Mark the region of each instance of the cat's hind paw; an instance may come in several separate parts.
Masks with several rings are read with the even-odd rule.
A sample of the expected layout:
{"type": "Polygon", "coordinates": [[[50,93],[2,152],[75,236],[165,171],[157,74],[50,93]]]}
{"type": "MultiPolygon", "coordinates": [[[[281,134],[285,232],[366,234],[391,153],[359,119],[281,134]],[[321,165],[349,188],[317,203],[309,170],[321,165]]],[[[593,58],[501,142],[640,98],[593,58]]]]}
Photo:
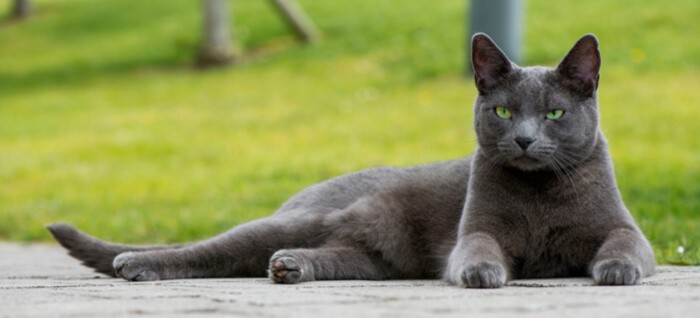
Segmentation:
{"type": "Polygon", "coordinates": [[[279,251],[271,257],[269,265],[268,275],[271,280],[276,283],[292,284],[301,282],[305,276],[304,269],[302,268],[302,264],[298,257],[284,251],[279,251]]]}
{"type": "Polygon", "coordinates": [[[137,253],[131,252],[126,252],[118,255],[113,261],[113,265],[116,275],[130,281],[152,281],[159,280],[162,278],[146,264],[138,258],[137,253]]]}
{"type": "Polygon", "coordinates": [[[593,268],[592,273],[593,278],[598,285],[635,285],[640,283],[642,276],[641,266],[632,262],[626,260],[612,259],[603,260],[596,263],[593,268]]]}

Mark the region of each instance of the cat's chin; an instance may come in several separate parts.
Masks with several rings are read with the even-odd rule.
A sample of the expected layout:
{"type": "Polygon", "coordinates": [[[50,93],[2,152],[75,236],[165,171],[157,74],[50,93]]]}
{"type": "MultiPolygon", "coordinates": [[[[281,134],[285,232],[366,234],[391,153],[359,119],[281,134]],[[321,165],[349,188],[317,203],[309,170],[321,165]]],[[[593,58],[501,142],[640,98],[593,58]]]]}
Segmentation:
{"type": "Polygon", "coordinates": [[[544,161],[531,157],[527,155],[523,155],[509,160],[510,166],[515,169],[528,172],[533,171],[540,171],[548,169],[548,165],[544,161]]]}

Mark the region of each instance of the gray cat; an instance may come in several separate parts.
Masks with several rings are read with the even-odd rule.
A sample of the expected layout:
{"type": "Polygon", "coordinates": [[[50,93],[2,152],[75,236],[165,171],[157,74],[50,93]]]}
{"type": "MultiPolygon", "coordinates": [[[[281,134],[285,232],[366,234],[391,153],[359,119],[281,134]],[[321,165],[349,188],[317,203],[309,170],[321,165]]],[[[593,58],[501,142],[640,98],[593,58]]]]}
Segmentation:
{"type": "Polygon", "coordinates": [[[272,216],[238,226],[212,239],[190,244],[166,246],[131,246],[107,243],[82,233],[64,223],[47,226],[53,235],[72,255],[99,272],[135,281],[185,278],[267,276],[277,283],[294,283],[316,280],[363,279],[372,280],[395,279],[443,278],[453,284],[473,288],[502,287],[509,279],[575,276],[591,276],[598,284],[613,285],[639,284],[641,278],[654,273],[654,253],[624,205],[616,185],[606,141],[599,127],[596,95],[601,61],[596,38],[588,34],[579,40],[556,69],[541,67],[519,67],[510,61],[485,34],[476,34],[472,40],[472,58],[478,95],[474,108],[474,123],[479,147],[472,156],[456,160],[407,168],[377,168],[341,176],[309,187],[287,201],[272,216]]]}

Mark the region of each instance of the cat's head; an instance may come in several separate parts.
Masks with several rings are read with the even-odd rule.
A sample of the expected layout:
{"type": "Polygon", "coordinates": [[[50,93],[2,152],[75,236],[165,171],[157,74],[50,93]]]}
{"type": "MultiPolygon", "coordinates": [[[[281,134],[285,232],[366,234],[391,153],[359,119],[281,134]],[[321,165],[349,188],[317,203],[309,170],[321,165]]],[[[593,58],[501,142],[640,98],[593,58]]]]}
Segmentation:
{"type": "Polygon", "coordinates": [[[489,37],[484,34],[475,34],[472,40],[472,61],[475,74],[475,82],[479,93],[475,103],[475,127],[480,150],[491,163],[525,171],[556,170],[576,165],[590,156],[596,143],[598,128],[597,90],[601,60],[597,40],[594,35],[585,35],[577,42],[556,68],[540,67],[520,67],[510,61],[489,37]]]}

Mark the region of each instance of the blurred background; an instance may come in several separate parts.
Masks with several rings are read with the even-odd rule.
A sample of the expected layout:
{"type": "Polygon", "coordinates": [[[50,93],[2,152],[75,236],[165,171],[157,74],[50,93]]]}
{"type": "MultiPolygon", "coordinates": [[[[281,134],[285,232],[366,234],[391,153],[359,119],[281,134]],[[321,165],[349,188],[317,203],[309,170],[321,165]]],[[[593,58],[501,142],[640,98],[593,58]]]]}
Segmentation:
{"type": "MultiPolygon", "coordinates": [[[[296,1],[323,37],[312,45],[301,42],[269,0],[229,0],[230,53],[227,66],[201,68],[204,19],[204,2],[192,0],[148,1],[126,0],[30,0],[31,9],[25,18],[14,18],[14,0],[0,0],[0,240],[50,241],[45,224],[63,220],[107,240],[135,243],[177,242],[206,238],[240,223],[271,214],[285,199],[306,186],[343,173],[383,165],[412,165],[466,156],[475,149],[471,109],[476,94],[472,79],[465,75],[470,5],[466,0],[412,0],[296,1]]],[[[560,1],[528,0],[522,4],[522,64],[556,65],[581,34],[597,34],[603,59],[599,94],[603,129],[608,137],[623,198],[656,250],[659,263],[700,265],[700,0],[641,1],[621,0],[560,1]]]]}

